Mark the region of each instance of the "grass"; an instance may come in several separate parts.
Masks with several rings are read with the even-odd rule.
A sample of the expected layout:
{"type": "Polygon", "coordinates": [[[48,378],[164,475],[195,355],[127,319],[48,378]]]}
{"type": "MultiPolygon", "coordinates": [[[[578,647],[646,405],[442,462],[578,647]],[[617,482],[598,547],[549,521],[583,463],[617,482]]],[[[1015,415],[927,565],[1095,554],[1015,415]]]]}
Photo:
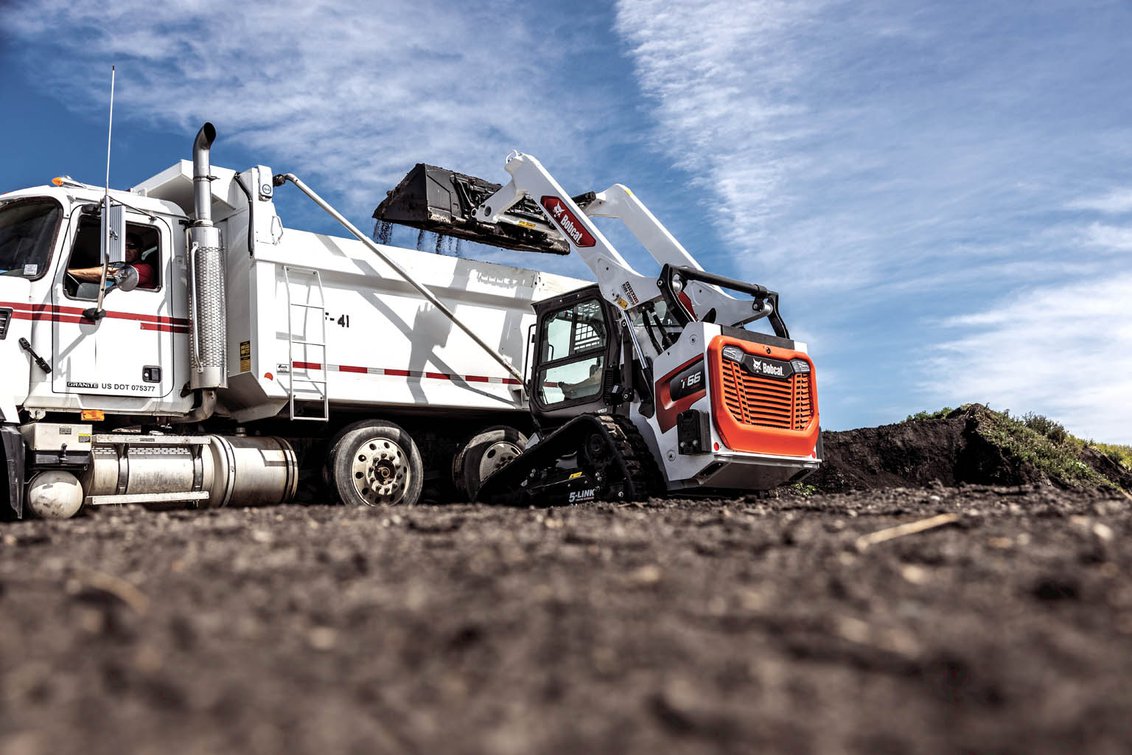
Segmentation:
{"type": "Polygon", "coordinates": [[[911,422],[918,421],[938,419],[942,419],[946,417],[954,411],[951,407],[947,407],[933,412],[926,411],[922,411],[908,416],[905,421],[911,422]]]}
{"type": "Polygon", "coordinates": [[[808,498],[818,493],[819,489],[815,486],[800,480],[785,487],[789,492],[800,497],[808,498]]]}
{"type": "Polygon", "coordinates": [[[1132,447],[1121,445],[1087,442],[1088,446],[1089,445],[1113,459],[1123,468],[1132,472],[1132,447]]]}
{"type": "MultiPolygon", "coordinates": [[[[1132,447],[1113,444],[1104,444],[1083,440],[1069,433],[1061,423],[1039,414],[1027,413],[1019,417],[1012,417],[1008,411],[998,412],[976,403],[959,407],[958,411],[975,411],[978,422],[978,431],[989,441],[1005,451],[1009,456],[1032,465],[1053,480],[1072,487],[1091,486],[1119,486],[1081,459],[1085,450],[1091,448],[1111,458],[1124,469],[1132,471],[1132,447]]],[[[956,412],[951,407],[932,412],[924,411],[909,416],[907,421],[920,421],[946,418],[956,412]]]]}
{"type": "Polygon", "coordinates": [[[1031,464],[1052,479],[1060,483],[1076,487],[1108,485],[1113,483],[1080,459],[1085,443],[1068,433],[1060,424],[1039,415],[1026,414],[1021,418],[1012,417],[1008,414],[986,410],[985,414],[981,416],[979,430],[986,438],[1020,461],[1031,464]]]}

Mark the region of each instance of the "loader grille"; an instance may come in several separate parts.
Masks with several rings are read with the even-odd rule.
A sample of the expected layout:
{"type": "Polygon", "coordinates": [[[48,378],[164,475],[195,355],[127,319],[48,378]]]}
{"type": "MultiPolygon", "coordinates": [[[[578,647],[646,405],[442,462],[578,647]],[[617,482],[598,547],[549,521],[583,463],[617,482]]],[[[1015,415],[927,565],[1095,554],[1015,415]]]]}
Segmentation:
{"type": "Polygon", "coordinates": [[[0,340],[5,339],[7,334],[12,313],[12,309],[4,308],[0,310],[0,340]]]}
{"type": "Polygon", "coordinates": [[[722,365],[722,390],[724,406],[735,421],[747,425],[799,431],[805,429],[814,416],[814,403],[812,397],[810,374],[795,374],[785,380],[753,375],[746,372],[736,362],[724,361],[722,365]]]}

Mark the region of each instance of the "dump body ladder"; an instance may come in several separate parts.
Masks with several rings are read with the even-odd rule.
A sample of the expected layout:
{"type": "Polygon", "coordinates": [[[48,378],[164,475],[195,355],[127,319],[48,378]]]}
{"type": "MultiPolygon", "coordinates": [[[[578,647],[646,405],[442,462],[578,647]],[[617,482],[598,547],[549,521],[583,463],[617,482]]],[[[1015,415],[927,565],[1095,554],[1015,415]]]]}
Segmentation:
{"type": "Polygon", "coordinates": [[[289,377],[287,388],[289,415],[291,420],[325,421],[329,420],[329,406],[327,372],[327,349],[325,295],[319,270],[284,265],[283,269],[287,301],[288,323],[287,322],[289,377]],[[296,414],[296,382],[309,386],[321,396],[321,414],[296,414]],[[306,301],[296,301],[292,288],[292,275],[308,276],[314,279],[303,288],[306,293],[306,301]],[[318,323],[312,336],[309,317],[317,317],[318,323]],[[296,360],[296,346],[302,351],[303,360],[296,360]],[[303,337],[295,338],[297,325],[303,337]],[[316,301],[310,301],[312,294],[316,294],[316,301]]]}

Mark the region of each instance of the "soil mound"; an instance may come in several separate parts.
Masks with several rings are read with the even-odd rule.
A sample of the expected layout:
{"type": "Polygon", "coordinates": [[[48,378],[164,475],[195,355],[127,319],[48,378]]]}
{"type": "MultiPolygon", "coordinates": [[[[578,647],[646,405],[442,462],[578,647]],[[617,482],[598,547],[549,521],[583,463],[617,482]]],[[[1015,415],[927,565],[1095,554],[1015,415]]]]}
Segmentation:
{"type": "Polygon", "coordinates": [[[823,433],[824,461],[821,469],[804,482],[824,492],[842,492],[895,487],[954,486],[965,484],[1012,486],[1051,483],[1063,488],[1084,489],[1117,488],[1132,489],[1132,472],[1100,450],[1064,434],[1051,437],[1028,427],[1025,423],[976,403],[933,415],[918,415],[899,423],[872,428],[823,433]]]}

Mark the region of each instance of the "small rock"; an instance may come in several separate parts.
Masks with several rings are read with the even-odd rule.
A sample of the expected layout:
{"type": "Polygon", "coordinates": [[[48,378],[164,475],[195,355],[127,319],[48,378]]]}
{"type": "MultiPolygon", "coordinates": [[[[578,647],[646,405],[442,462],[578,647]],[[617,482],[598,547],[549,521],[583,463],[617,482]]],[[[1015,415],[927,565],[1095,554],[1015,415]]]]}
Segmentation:
{"type": "Polygon", "coordinates": [[[658,566],[650,564],[640,567],[629,574],[629,578],[633,581],[640,584],[656,584],[662,579],[662,571],[658,566]]]}
{"type": "Polygon", "coordinates": [[[314,650],[327,651],[333,649],[336,645],[338,631],[330,627],[319,626],[311,629],[308,635],[308,643],[314,650]]]}
{"type": "Polygon", "coordinates": [[[847,640],[859,644],[868,644],[871,634],[871,629],[868,623],[852,617],[843,616],[836,619],[836,631],[838,635],[847,640]]]}
{"type": "Polygon", "coordinates": [[[927,570],[921,567],[914,565],[906,565],[901,568],[901,576],[908,582],[912,584],[919,585],[925,584],[930,578],[927,570]]]}

